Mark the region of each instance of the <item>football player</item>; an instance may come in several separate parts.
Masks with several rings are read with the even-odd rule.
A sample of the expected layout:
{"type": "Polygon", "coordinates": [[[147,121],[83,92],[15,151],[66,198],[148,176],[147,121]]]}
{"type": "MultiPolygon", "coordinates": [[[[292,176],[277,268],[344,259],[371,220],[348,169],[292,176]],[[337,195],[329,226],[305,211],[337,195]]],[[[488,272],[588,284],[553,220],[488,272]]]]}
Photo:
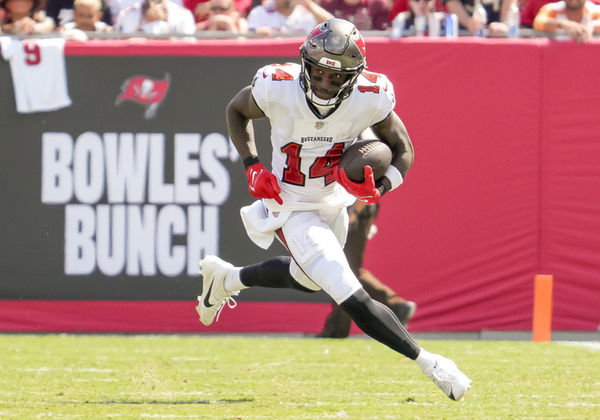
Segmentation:
{"type": "Polygon", "coordinates": [[[370,297],[352,271],[343,251],[348,225],[347,206],[357,199],[369,204],[378,202],[381,196],[400,186],[413,161],[413,147],[404,124],[394,111],[395,102],[393,86],[385,75],[365,71],[366,51],[364,40],[354,24],[341,19],[331,19],[317,26],[300,47],[301,64],[268,65],[258,70],[250,86],[243,88],[228,104],[226,113],[229,135],[244,162],[250,194],[260,199],[241,209],[242,221],[251,240],[263,248],[268,248],[275,237],[286,247],[291,257],[278,257],[250,266],[236,267],[211,254],[200,261],[203,287],[197,308],[202,323],[209,325],[217,318],[224,306],[235,307],[233,298],[240,290],[254,286],[288,288],[311,292],[322,289],[349,314],[353,321],[368,335],[416,362],[426,375],[452,399],[459,401],[470,387],[470,379],[460,371],[450,359],[428,352],[418,345],[390,309],[370,297]],[[343,151],[368,127],[391,148],[393,156],[391,165],[383,178],[376,183],[370,167],[365,167],[365,180],[360,183],[352,182],[337,164],[343,151]],[[270,171],[259,161],[251,120],[267,117],[271,126],[272,159],[270,171]]]}

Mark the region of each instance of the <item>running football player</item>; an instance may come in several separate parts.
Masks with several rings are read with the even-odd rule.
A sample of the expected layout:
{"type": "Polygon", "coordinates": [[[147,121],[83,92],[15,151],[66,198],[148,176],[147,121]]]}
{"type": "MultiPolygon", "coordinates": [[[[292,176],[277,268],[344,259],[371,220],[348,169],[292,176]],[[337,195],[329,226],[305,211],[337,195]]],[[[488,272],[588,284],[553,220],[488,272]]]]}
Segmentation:
{"type": "Polygon", "coordinates": [[[286,247],[291,257],[283,256],[245,267],[236,267],[211,254],[200,261],[204,287],[197,308],[202,324],[211,325],[225,305],[235,307],[233,298],[240,290],[254,286],[288,288],[311,292],[322,289],[349,314],[353,321],[368,335],[416,362],[423,372],[451,399],[460,400],[470,387],[470,380],[450,359],[428,352],[418,345],[390,309],[370,297],[352,271],[343,252],[348,223],[347,206],[357,199],[367,203],[377,203],[380,197],[401,185],[413,161],[413,147],[404,124],[394,111],[395,102],[393,86],[385,75],[365,71],[366,53],[364,39],[353,24],[341,19],[331,19],[317,26],[300,47],[301,64],[268,65],[258,70],[250,86],[243,88],[228,104],[226,114],[229,134],[244,163],[250,194],[260,199],[241,210],[242,221],[251,240],[266,250],[276,237],[286,247]],[[392,164],[383,178],[376,183],[369,167],[365,167],[365,180],[361,183],[352,182],[337,165],[344,148],[352,143],[368,127],[393,150],[392,164]],[[272,159],[270,171],[259,161],[251,120],[268,117],[271,127],[272,159]]]}

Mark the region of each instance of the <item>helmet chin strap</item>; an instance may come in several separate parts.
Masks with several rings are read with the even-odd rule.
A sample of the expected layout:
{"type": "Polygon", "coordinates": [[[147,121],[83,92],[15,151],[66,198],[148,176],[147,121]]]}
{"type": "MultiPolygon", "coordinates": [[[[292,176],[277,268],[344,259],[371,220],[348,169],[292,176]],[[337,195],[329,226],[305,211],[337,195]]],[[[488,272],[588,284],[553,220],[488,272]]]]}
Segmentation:
{"type": "Polygon", "coordinates": [[[333,108],[334,108],[334,105],[324,106],[318,105],[314,103],[313,104],[314,106],[321,116],[325,116],[331,113],[333,108]]]}
{"type": "Polygon", "coordinates": [[[311,102],[316,106],[320,108],[330,108],[336,105],[338,101],[337,100],[339,94],[332,98],[326,100],[324,99],[319,98],[312,90],[313,89],[308,89],[306,93],[306,95],[310,102],[311,102]]]}
{"type": "Polygon", "coordinates": [[[329,112],[331,108],[341,103],[343,99],[340,99],[340,96],[346,88],[350,82],[350,80],[345,81],[342,86],[340,86],[338,91],[336,95],[329,99],[321,99],[314,93],[312,89],[312,85],[309,78],[307,78],[307,83],[306,96],[309,101],[318,107],[324,107],[330,109],[322,110],[320,108],[322,114],[329,112]],[[322,111],[327,111],[323,113],[322,111]]]}

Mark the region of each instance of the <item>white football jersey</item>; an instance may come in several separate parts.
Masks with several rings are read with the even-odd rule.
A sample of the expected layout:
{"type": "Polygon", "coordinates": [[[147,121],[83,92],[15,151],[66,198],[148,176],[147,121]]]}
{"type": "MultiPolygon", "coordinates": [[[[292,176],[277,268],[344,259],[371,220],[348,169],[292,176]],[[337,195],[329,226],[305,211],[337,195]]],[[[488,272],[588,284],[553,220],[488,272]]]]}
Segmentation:
{"type": "Polygon", "coordinates": [[[330,169],[331,163],[328,157],[340,156],[344,149],[356,140],[363,130],[383,120],[394,109],[395,101],[392,84],[385,75],[364,71],[359,77],[349,97],[345,99],[333,113],[325,118],[319,118],[310,109],[299,80],[300,64],[287,63],[280,65],[269,65],[259,69],[252,83],[252,93],[257,104],[269,119],[271,124],[272,162],[272,171],[278,180],[284,205],[279,205],[273,200],[265,200],[265,205],[272,211],[301,210],[316,210],[325,207],[346,207],[356,199],[346,192],[334,179],[330,169]]]}
{"type": "Polygon", "coordinates": [[[0,38],[3,59],[10,62],[17,111],[21,113],[52,111],[71,105],[71,100],[68,93],[64,54],[64,39],[60,38],[50,39],[44,39],[18,40],[6,37],[0,38]]]}

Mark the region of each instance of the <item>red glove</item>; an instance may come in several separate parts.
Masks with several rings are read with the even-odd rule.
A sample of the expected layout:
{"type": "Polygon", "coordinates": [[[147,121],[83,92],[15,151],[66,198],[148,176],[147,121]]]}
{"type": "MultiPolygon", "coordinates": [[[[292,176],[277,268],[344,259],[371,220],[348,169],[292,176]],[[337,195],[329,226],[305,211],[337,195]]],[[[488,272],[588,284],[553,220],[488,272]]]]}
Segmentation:
{"type": "Polygon", "coordinates": [[[281,191],[278,185],[276,177],[262,165],[262,163],[258,162],[249,167],[246,171],[247,179],[249,186],[249,191],[252,196],[259,198],[275,199],[279,204],[283,204],[283,200],[280,198],[279,194],[281,191]]]}
{"type": "Polygon", "coordinates": [[[347,177],[344,169],[340,169],[337,165],[334,170],[334,175],[337,182],[341,185],[351,194],[355,196],[359,200],[367,204],[373,204],[378,202],[381,195],[380,191],[376,187],[372,169],[369,165],[364,167],[364,176],[365,180],[361,183],[354,182],[347,177]]]}

